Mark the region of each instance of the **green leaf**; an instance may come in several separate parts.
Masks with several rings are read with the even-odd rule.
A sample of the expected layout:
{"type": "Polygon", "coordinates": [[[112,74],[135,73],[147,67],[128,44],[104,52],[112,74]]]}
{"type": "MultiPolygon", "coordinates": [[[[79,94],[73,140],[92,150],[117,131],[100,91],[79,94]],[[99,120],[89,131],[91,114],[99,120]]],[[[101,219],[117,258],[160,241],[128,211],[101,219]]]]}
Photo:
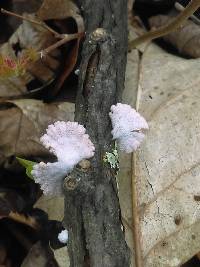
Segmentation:
{"type": "Polygon", "coordinates": [[[34,179],[34,178],[31,173],[32,169],[33,171],[33,167],[36,163],[37,165],[37,162],[30,161],[19,157],[16,157],[16,158],[22,166],[26,168],[26,173],[29,178],[34,179]]]}

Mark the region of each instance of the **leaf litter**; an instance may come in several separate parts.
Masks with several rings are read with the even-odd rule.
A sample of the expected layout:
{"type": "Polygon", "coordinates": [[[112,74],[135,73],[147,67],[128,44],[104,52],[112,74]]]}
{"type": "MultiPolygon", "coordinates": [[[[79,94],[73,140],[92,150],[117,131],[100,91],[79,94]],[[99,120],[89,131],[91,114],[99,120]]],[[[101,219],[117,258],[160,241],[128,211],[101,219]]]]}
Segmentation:
{"type": "MultiPolygon", "coordinates": [[[[168,53],[154,44],[150,44],[146,49],[132,50],[128,55],[128,61],[126,77],[126,88],[124,92],[124,101],[134,107],[139,89],[139,111],[148,121],[150,130],[142,146],[136,154],[137,187],[140,222],[142,253],[145,267],[154,267],[158,266],[167,267],[178,267],[200,251],[199,221],[200,213],[199,200],[200,196],[199,163],[199,140],[200,136],[199,123],[200,98],[199,93],[199,77],[198,72],[200,63],[198,59],[184,59],[168,53]]],[[[58,120],[73,120],[74,105],[69,103],[54,103],[48,104],[38,100],[23,99],[14,101],[13,100],[1,103],[0,114],[1,124],[0,133],[2,137],[0,163],[4,164],[5,160],[16,154],[25,158],[44,158],[49,155],[40,145],[39,138],[48,124],[58,120]]],[[[122,210],[123,221],[126,228],[126,234],[129,245],[133,248],[132,242],[131,173],[131,159],[129,155],[120,154],[119,194],[122,210]]],[[[52,1],[45,1],[38,14],[45,19],[60,19],[71,15],[70,14],[48,11],[48,4],[52,1]]],[[[29,73],[24,86],[19,85],[17,91],[4,91],[6,96],[20,95],[28,91],[25,85],[33,78],[29,73]]],[[[58,199],[49,200],[41,199],[39,205],[43,205],[44,209],[51,210],[51,216],[56,216],[52,209],[58,199]]],[[[78,54],[76,45],[76,50],[69,68],[73,69],[76,63],[78,54]]],[[[64,78],[61,85],[68,75],[63,74],[64,78]]],[[[8,52],[16,57],[15,52],[8,52]]],[[[14,80],[11,84],[19,84],[14,80]]],[[[56,215],[59,217],[63,209],[56,215]]],[[[65,0],[66,5],[70,4],[65,0]]],[[[35,69],[40,70],[40,66],[35,69]]]]}
{"type": "MultiPolygon", "coordinates": [[[[137,179],[137,187],[140,223],[142,250],[144,261],[144,266],[159,266],[166,267],[179,266],[185,262],[200,251],[200,237],[198,233],[200,213],[200,209],[199,202],[194,199],[200,194],[199,163],[199,154],[200,149],[199,145],[200,131],[199,127],[200,123],[199,118],[200,103],[198,75],[198,71],[200,64],[199,59],[193,60],[184,59],[168,53],[152,43],[147,47],[142,56],[141,63],[135,56],[136,52],[131,52],[128,61],[133,62],[139,67],[132,71],[136,77],[138,69],[141,72],[140,77],[139,84],[132,87],[127,86],[124,93],[125,98],[132,93],[136,95],[139,87],[141,91],[139,107],[139,112],[147,119],[150,130],[146,137],[145,141],[136,154],[137,163],[136,167],[137,179]]],[[[123,190],[130,186],[131,162],[130,157],[122,156],[120,165],[121,173],[119,176],[122,186],[122,205],[122,213],[129,225],[132,225],[131,220],[131,207],[126,205],[128,200],[123,190]]],[[[135,101],[127,98],[123,100],[134,106],[135,101]]],[[[131,231],[129,226],[129,230],[128,239],[130,239],[131,231]]],[[[131,198],[131,193],[129,189],[129,194],[125,193],[131,198]]]]}

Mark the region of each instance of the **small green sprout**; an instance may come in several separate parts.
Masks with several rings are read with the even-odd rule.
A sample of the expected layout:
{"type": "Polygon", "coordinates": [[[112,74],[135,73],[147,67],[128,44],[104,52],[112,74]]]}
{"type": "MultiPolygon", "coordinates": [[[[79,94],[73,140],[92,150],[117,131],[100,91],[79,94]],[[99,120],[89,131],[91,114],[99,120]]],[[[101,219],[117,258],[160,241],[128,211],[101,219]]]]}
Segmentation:
{"type": "Polygon", "coordinates": [[[33,171],[33,166],[38,163],[36,162],[31,161],[18,157],[16,157],[16,158],[22,166],[26,168],[26,173],[29,178],[34,179],[31,173],[32,169],[33,171]]]}

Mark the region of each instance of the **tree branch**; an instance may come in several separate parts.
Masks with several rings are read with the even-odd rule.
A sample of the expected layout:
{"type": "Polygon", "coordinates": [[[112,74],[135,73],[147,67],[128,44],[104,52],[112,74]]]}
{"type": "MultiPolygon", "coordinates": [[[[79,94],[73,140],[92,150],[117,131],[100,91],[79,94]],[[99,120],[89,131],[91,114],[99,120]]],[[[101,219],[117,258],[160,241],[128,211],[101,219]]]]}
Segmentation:
{"type": "Polygon", "coordinates": [[[1,13],[11,16],[17,17],[17,18],[28,21],[32,23],[42,27],[49,31],[50,32],[58,38],[63,38],[62,35],[63,34],[60,34],[51,28],[43,22],[41,21],[34,20],[25,16],[20,15],[10,11],[6,10],[2,8],[1,9],[1,13]]]}
{"type": "Polygon", "coordinates": [[[130,263],[130,259],[129,250],[125,242],[124,234],[121,229],[122,224],[120,216],[120,210],[115,176],[115,172],[103,159],[106,152],[111,152],[114,147],[111,134],[111,123],[109,117],[110,106],[121,99],[122,90],[124,85],[127,44],[127,0],[111,0],[107,1],[91,0],[78,1],[82,7],[85,23],[87,36],[83,46],[79,78],[79,85],[76,103],[75,120],[84,125],[91,139],[95,146],[95,155],[91,160],[91,167],[86,171],[75,169],[70,176],[74,177],[78,175],[79,185],[74,187],[74,190],[68,190],[65,185],[65,214],[64,223],[69,232],[69,254],[72,267],[86,266],[99,267],[129,267],[130,263]]]}
{"type": "Polygon", "coordinates": [[[129,49],[132,49],[141,44],[144,42],[151,41],[154,39],[164,36],[176,30],[184,24],[187,20],[200,6],[200,0],[192,0],[184,10],[174,19],[168,24],[159,28],[155,30],[150,31],[140,37],[136,38],[135,40],[131,41],[129,45],[129,49]]]}
{"type": "Polygon", "coordinates": [[[55,43],[48,47],[40,51],[39,53],[41,57],[41,58],[55,49],[72,40],[80,38],[84,36],[84,33],[77,33],[73,34],[66,34],[64,35],[63,33],[64,38],[55,43]]]}

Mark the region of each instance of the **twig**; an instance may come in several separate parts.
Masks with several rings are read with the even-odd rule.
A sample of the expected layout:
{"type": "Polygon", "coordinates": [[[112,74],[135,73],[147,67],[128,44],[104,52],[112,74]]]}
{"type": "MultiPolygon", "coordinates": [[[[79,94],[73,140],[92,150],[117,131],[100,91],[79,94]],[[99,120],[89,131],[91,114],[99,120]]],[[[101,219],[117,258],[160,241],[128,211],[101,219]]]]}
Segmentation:
{"type": "Polygon", "coordinates": [[[132,185],[132,207],[133,225],[133,238],[135,253],[135,263],[136,267],[143,267],[143,262],[141,248],[140,234],[140,230],[139,223],[140,223],[138,211],[137,198],[136,177],[137,179],[136,168],[136,153],[132,153],[131,158],[132,171],[131,175],[132,185]]]}
{"type": "Polygon", "coordinates": [[[39,53],[41,57],[41,58],[55,49],[59,47],[69,41],[80,38],[85,34],[82,31],[81,33],[69,34],[65,34],[63,39],[62,39],[50,46],[45,49],[41,50],[39,53]]]}
{"type": "MultiPolygon", "coordinates": [[[[132,201],[132,221],[133,225],[132,229],[133,235],[133,240],[135,252],[135,266],[138,267],[143,267],[143,260],[141,244],[140,223],[139,215],[137,190],[136,183],[137,179],[136,166],[136,154],[134,151],[131,156],[131,171],[132,201]]],[[[139,65],[138,72],[138,85],[136,101],[135,108],[137,112],[139,110],[139,106],[141,94],[141,88],[140,84],[142,71],[141,70],[142,64],[142,60],[141,60],[139,65]]]]}
{"type": "Polygon", "coordinates": [[[1,13],[12,16],[16,17],[20,19],[25,20],[40,26],[51,32],[51,33],[56,36],[55,37],[59,38],[63,38],[63,36],[64,35],[60,34],[51,28],[43,22],[41,21],[37,21],[27,17],[20,15],[10,11],[6,10],[2,8],[1,9],[1,13]]]}
{"type": "Polygon", "coordinates": [[[130,42],[129,47],[131,49],[132,49],[144,42],[151,41],[156,38],[161,37],[170,33],[178,29],[178,28],[183,26],[183,25],[186,21],[200,6],[200,0],[192,0],[182,12],[174,19],[168,24],[159,28],[155,30],[150,31],[143,35],[130,42]]]}
{"type": "Polygon", "coordinates": [[[37,21],[32,19],[15,13],[1,8],[1,12],[4,14],[16,17],[30,22],[40,26],[51,32],[51,33],[55,35],[55,37],[60,38],[61,40],[48,47],[44,49],[39,52],[40,58],[44,57],[44,56],[52,51],[57,48],[69,41],[79,38],[81,38],[84,34],[83,32],[79,33],[71,34],[60,34],[41,21],[37,21]]]}

